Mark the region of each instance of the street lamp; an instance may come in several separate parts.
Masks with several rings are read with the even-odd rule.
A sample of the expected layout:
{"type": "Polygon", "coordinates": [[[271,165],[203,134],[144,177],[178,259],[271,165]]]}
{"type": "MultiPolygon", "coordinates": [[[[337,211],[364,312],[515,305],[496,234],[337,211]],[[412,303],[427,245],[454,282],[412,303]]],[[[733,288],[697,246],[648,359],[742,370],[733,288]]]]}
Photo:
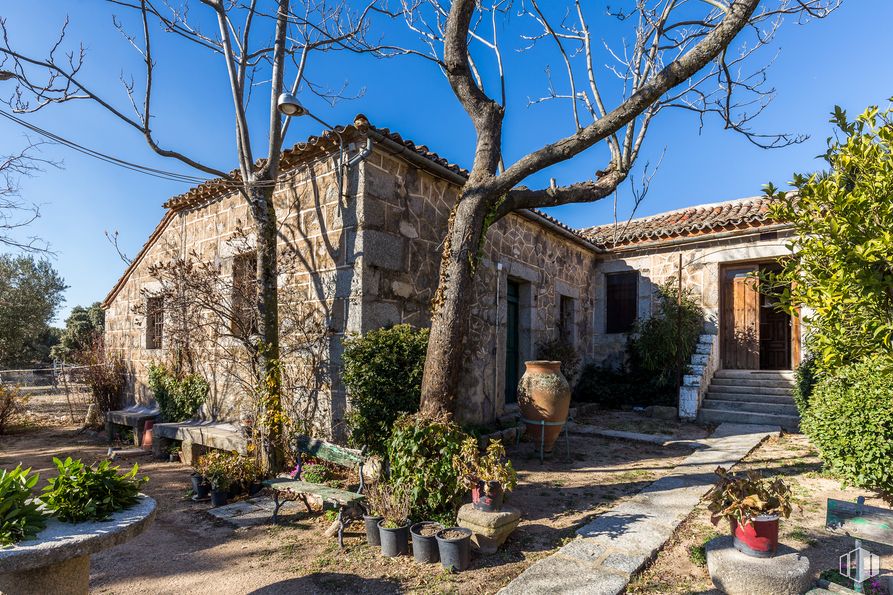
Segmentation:
{"type": "Polygon", "coordinates": [[[297,116],[309,115],[308,110],[300,103],[295,95],[287,91],[280,94],[277,101],[277,109],[284,115],[288,117],[297,116]]]}

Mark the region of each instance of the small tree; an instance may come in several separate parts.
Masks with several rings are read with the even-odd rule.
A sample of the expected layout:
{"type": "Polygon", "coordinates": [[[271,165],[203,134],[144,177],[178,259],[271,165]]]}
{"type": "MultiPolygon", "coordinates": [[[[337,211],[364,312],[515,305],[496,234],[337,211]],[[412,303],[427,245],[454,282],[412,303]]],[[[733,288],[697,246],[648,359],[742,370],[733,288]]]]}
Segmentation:
{"type": "Polygon", "coordinates": [[[837,134],[830,142],[825,156],[830,172],[794,175],[792,192],[779,191],[770,183],[766,188],[767,195],[775,199],[770,214],[777,220],[792,222],[796,234],[789,246],[793,255],[784,261],[781,272],[766,275],[766,281],[789,312],[801,307],[809,329],[809,346],[817,354],[819,369],[828,369],[858,361],[872,354],[893,352],[893,200],[893,110],[881,111],[873,105],[853,121],[849,121],[845,111],[836,106],[831,122],[837,127],[837,134]]]}
{"type": "Polygon", "coordinates": [[[85,351],[89,350],[97,338],[104,332],[104,311],[98,301],[87,307],[81,306],[75,306],[66,320],[64,329],[61,334],[59,343],[53,347],[50,354],[55,359],[67,361],[73,361],[83,359],[85,351]]]}

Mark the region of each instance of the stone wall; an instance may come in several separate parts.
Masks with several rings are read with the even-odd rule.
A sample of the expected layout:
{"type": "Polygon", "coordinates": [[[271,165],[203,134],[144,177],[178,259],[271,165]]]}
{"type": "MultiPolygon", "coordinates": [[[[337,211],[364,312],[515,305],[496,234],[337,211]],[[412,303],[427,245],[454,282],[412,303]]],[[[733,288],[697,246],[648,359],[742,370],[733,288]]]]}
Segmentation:
{"type": "MultiPolygon", "coordinates": [[[[301,344],[283,345],[283,363],[297,375],[310,365],[316,368],[317,381],[302,384],[302,395],[291,395],[297,399],[311,399],[315,404],[295,403],[311,414],[327,432],[343,417],[345,394],[332,369],[340,359],[342,333],[361,330],[359,312],[361,277],[357,260],[357,200],[340,197],[331,160],[320,160],[290,171],[278,184],[274,197],[280,228],[280,297],[282,316],[293,321],[301,303],[315,309],[313,324],[329,330],[323,344],[313,347],[327,360],[320,366],[290,354],[300,351],[301,344]]],[[[162,284],[149,273],[150,266],[177,258],[192,258],[217,265],[222,279],[231,279],[234,256],[253,249],[256,240],[245,200],[235,192],[201,207],[181,210],[168,215],[156,237],[134,263],[122,286],[106,306],[106,340],[110,350],[123,354],[132,370],[128,396],[131,401],[146,402],[152,398],[147,386],[147,366],[154,361],[166,361],[171,355],[167,340],[160,349],[146,349],[145,317],[140,310],[147,296],[159,290],[162,284]]],[[[205,347],[198,363],[201,373],[212,385],[212,397],[202,412],[207,418],[234,419],[245,396],[244,382],[246,374],[244,367],[234,363],[232,354],[244,348],[234,342],[228,345],[225,338],[205,347]]],[[[345,181],[344,195],[356,196],[357,176],[345,181]]],[[[284,328],[282,334],[290,337],[299,335],[284,328]]]]}
{"type": "MultiPolygon", "coordinates": [[[[586,360],[592,357],[594,287],[591,273],[596,263],[596,252],[524,216],[512,213],[492,226],[488,232],[476,278],[467,344],[466,367],[459,393],[465,406],[458,414],[464,422],[486,422],[504,412],[506,282],[510,279],[521,283],[521,360],[537,358],[536,344],[556,337],[560,295],[573,299],[574,313],[572,340],[586,360]]],[[[423,327],[430,324],[431,301],[437,285],[442,241],[446,234],[450,210],[456,199],[458,187],[399,159],[377,151],[364,163],[361,179],[360,243],[363,248],[363,330],[404,322],[423,327]]]]}

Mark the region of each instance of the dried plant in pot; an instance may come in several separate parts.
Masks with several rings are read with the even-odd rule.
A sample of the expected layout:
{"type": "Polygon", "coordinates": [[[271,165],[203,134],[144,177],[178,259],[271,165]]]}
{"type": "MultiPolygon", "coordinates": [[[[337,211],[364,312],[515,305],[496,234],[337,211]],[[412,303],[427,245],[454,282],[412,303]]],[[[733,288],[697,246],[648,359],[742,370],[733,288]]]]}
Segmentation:
{"type": "Polygon", "coordinates": [[[402,484],[386,484],[380,481],[378,494],[377,509],[382,518],[378,523],[382,555],[386,557],[391,557],[408,554],[409,532],[410,524],[408,518],[411,505],[411,496],[409,492],[402,484]]]}
{"type": "Polygon", "coordinates": [[[463,484],[472,491],[472,501],[475,509],[487,512],[498,512],[502,506],[505,492],[513,490],[517,483],[517,475],[511,463],[507,458],[505,449],[501,442],[491,439],[485,453],[481,453],[476,439],[470,437],[462,442],[460,453],[453,458],[453,466],[463,484]]]}
{"type": "Polygon", "coordinates": [[[711,513],[711,520],[715,526],[723,519],[729,520],[736,549],[748,555],[756,557],[772,557],[775,553],[778,542],[779,518],[789,518],[792,511],[792,498],[790,488],[780,477],[770,478],[763,478],[759,473],[751,471],[743,475],[735,475],[719,466],[715,472],[718,477],[716,484],[706,496],[709,503],[708,508],[711,513]]]}
{"type": "Polygon", "coordinates": [[[363,516],[364,525],[368,544],[372,546],[381,546],[380,534],[378,523],[385,518],[379,513],[382,508],[383,490],[385,489],[381,481],[366,485],[366,498],[364,502],[365,512],[363,516]]]}

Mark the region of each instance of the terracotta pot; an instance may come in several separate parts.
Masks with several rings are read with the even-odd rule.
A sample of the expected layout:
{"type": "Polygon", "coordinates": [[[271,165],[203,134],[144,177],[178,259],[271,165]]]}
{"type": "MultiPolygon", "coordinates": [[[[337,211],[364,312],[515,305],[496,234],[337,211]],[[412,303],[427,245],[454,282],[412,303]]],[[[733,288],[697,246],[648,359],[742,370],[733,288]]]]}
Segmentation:
{"type": "Polygon", "coordinates": [[[779,519],[778,515],[764,515],[755,518],[752,522],[740,525],[735,519],[731,519],[731,527],[735,548],[744,554],[756,557],[766,558],[774,556],[778,545],[779,519]]]}
{"type": "Polygon", "coordinates": [[[519,383],[518,392],[518,402],[523,418],[528,420],[525,437],[538,444],[544,435],[544,451],[551,452],[567,418],[571,395],[570,386],[560,370],[560,361],[525,361],[526,370],[519,383]],[[543,426],[532,422],[541,421],[556,424],[543,426]]]}

